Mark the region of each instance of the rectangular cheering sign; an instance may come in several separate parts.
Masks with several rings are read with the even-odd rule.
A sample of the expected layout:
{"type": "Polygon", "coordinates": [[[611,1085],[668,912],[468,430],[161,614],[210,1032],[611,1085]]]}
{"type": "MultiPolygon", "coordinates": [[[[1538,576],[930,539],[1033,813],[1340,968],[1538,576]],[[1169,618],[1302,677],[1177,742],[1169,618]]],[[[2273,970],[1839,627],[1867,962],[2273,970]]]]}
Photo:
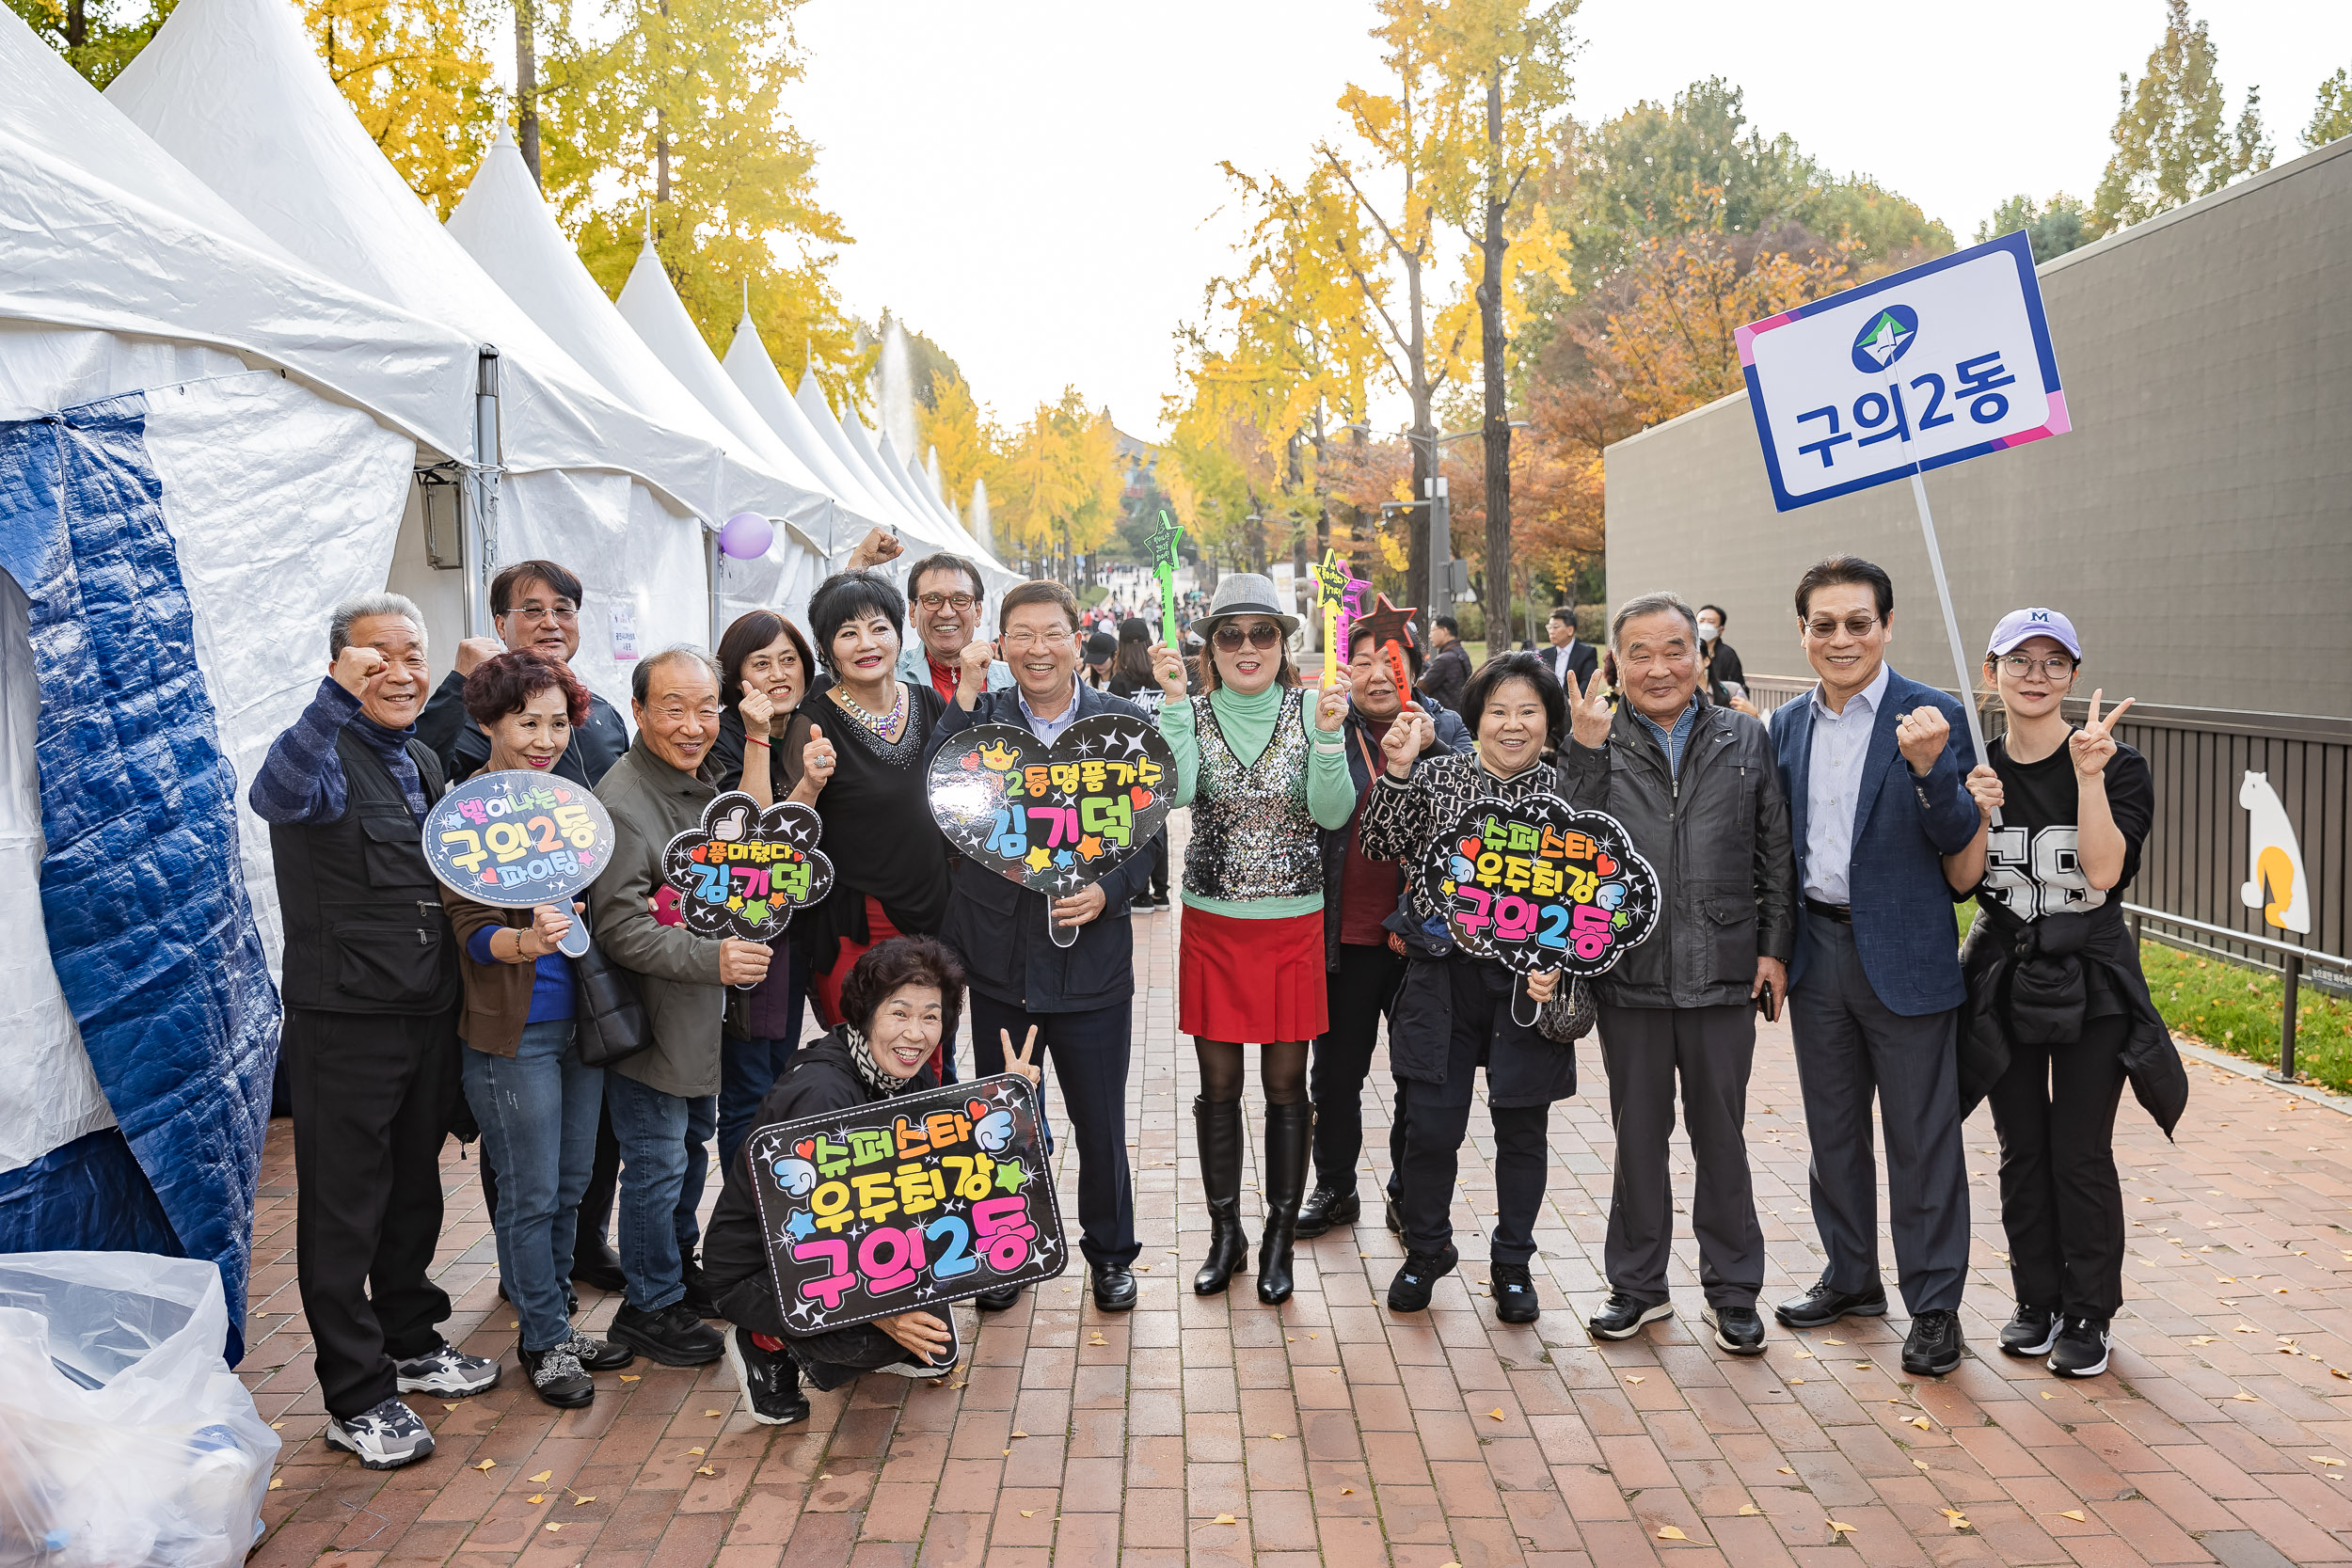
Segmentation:
{"type": "Polygon", "coordinates": [[[1775,504],[1783,512],[2072,429],[2026,239],[2018,232],[1737,329],[1737,342],[1775,504]]]}
{"type": "Polygon", "coordinates": [[[754,1132],[748,1146],[757,1201],[785,1321],[796,1335],[817,1333],[959,1300],[991,1290],[1057,1277],[1069,1260],[1052,1175],[1040,1137],[1037,1100],[1025,1079],[1002,1075],[876,1101],[846,1112],[775,1124],[754,1132]]]}

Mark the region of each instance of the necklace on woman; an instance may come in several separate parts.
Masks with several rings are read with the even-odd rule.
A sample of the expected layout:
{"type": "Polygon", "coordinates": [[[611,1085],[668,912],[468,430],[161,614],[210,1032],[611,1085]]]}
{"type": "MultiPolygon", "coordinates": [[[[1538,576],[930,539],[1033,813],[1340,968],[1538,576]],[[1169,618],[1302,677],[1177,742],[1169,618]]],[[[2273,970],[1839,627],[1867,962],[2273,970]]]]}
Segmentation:
{"type": "Polygon", "coordinates": [[[852,697],[844,687],[836,686],[834,690],[839,705],[843,706],[853,720],[878,737],[886,741],[898,731],[907,712],[908,696],[905,682],[894,682],[898,699],[887,717],[874,714],[852,697]]]}

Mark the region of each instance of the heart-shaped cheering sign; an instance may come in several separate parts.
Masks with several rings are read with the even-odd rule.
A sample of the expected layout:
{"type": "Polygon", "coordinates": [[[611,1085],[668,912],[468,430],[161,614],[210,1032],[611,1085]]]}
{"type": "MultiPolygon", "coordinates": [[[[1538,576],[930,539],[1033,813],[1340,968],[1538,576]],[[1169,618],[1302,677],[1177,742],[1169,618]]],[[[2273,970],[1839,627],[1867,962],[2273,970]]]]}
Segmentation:
{"type": "Polygon", "coordinates": [[[1430,901],[1446,911],[1453,937],[1466,954],[1499,958],[1515,972],[1530,974],[1557,969],[1586,978],[1603,974],[1654,931],[1661,909],[1658,879],[1619,821],[1604,813],[1575,809],[1554,795],[1536,794],[1510,802],[1489,798],[1473,803],[1448,832],[1438,836],[1421,877],[1430,901]]]}
{"type": "Polygon", "coordinates": [[[794,911],[821,901],[833,888],[834,867],[820,848],[822,820],[812,807],[788,800],[762,811],[748,794],[738,791],[720,794],[707,806],[699,826],[675,835],[663,850],[663,879],[676,892],[678,915],[687,928],[699,936],[765,942],[781,935],[794,911]]]}
{"type": "Polygon", "coordinates": [[[1149,721],[1126,713],[1100,713],[1072,724],[1050,747],[1022,727],[995,724],[975,726],[949,736],[929,767],[929,796],[935,819],[951,844],[967,858],[1033,890],[1057,896],[1072,895],[1095,881],[1152,842],[1170,809],[1177,768],[1166,740],[1149,721]]]}

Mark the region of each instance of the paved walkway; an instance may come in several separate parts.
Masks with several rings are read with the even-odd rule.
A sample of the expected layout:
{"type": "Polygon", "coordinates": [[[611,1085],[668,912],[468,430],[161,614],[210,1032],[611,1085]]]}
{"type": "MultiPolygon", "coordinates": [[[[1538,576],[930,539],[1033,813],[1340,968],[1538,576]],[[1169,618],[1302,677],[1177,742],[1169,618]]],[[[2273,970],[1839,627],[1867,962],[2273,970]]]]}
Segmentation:
{"type": "MultiPolygon", "coordinates": [[[[939,1388],[882,1377],[816,1402],[811,1424],[777,1432],[748,1418],[723,1363],[693,1372],[640,1365],[603,1378],[593,1408],[558,1415],[518,1386],[474,1168],[451,1157],[440,1277],[460,1305],[450,1333],[475,1353],[508,1356],[508,1382],[476,1401],[420,1402],[439,1445],[431,1461],[383,1477],[327,1449],[293,1273],[294,1188],[286,1123],[272,1126],[258,1225],[249,1386],[287,1443],[258,1566],[324,1562],[726,1565],[1157,1563],[1563,1565],[2002,1562],[2268,1564],[2352,1560],[2351,1118],[2197,1061],[2181,1142],[2169,1146],[2127,1099],[2120,1144],[2131,1225],[2125,1307],[2112,1373],[2073,1386],[1999,1355],[1994,1337],[2009,1307],[1988,1114],[1967,1126],[1977,1227],[1964,1324],[1975,1354],[1948,1378],[1916,1383],[1899,1370],[1900,1318],[1796,1336],[1773,1326],[1766,1358],[1730,1360],[1701,1337],[1692,1246],[1677,1246],[1676,1316],[1631,1341],[1597,1349],[1580,1324],[1598,1299],[1612,1147],[1596,1048],[1580,1047],[1585,1092],[1553,1115],[1537,1325],[1502,1328],[1483,1290],[1483,1229],[1494,1212],[1484,1118],[1475,1118],[1455,1213],[1467,1259],[1423,1317],[1396,1318],[1379,1305],[1401,1249],[1376,1221],[1301,1245],[1297,1296],[1280,1310],[1260,1307],[1243,1278],[1224,1299],[1189,1292],[1204,1235],[1188,1127],[1196,1069],[1173,1025],[1174,914],[1136,918],[1145,980],[1130,1101],[1143,1256],[1139,1309],[1099,1316],[1073,1277],[979,1326],[966,1371],[939,1388]]],[[[1785,1029],[1767,1028],[1759,1044],[1749,1126],[1771,1266],[1768,1303],[1813,1280],[1820,1258],[1805,1201],[1806,1142],[1785,1029]]],[[[585,1303],[592,1326],[616,1304],[585,1303]]]]}

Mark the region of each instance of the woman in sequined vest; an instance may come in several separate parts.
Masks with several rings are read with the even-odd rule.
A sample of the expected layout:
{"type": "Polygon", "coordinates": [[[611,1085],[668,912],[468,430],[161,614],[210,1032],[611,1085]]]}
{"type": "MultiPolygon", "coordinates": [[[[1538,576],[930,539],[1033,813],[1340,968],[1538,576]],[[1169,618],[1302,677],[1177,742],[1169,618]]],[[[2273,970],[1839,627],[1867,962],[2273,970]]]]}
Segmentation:
{"type": "Polygon", "coordinates": [[[1172,648],[1153,649],[1153,672],[1166,696],[1158,721],[1179,765],[1175,804],[1193,809],[1183,882],[1179,964],[1179,1028],[1194,1037],[1202,1086],[1194,1103],[1201,1177],[1211,1218],[1210,1252],[1193,1285],[1201,1295],[1223,1292],[1248,1254],[1240,1211],[1244,1045],[1257,1042],[1266,1105],[1261,1171],[1266,1221],[1259,1259],[1258,1296],[1270,1305],[1289,1299],[1295,1227],[1309,1167],[1312,1112],[1307,1090],[1308,1044],[1327,1027],[1320,830],[1346,827],[1356,805],[1342,727],[1347,711],[1345,673],[1311,702],[1298,686],[1285,640],[1299,627],[1264,576],[1236,573],[1221,579],[1209,611],[1193,625],[1203,640],[1200,697],[1188,696],[1184,658],[1172,648]]]}
{"type": "MultiPolygon", "coordinates": [[[[1388,1290],[1388,1306],[1397,1313],[1425,1310],[1437,1282],[1459,1263],[1450,1217],[1479,1073],[1484,1069],[1494,1136],[1497,1223],[1490,1240],[1490,1274],[1498,1318],[1507,1323],[1534,1323],[1540,1313],[1530,1265],[1536,1250],[1532,1231],[1544,1195],[1549,1106],[1576,1091],[1573,1047],[1553,1042],[1513,1016],[1514,974],[1497,959],[1466,956],[1448,939],[1445,915],[1419,873],[1437,841],[1481,799],[1511,800],[1559,790],[1557,769],[1544,756],[1564,737],[1566,707],[1562,689],[1542,657],[1518,651],[1491,659],[1467,685],[1460,712],[1476,736],[1474,752],[1423,757],[1434,733],[1427,714],[1407,707],[1383,738],[1386,768],[1365,796],[1359,830],[1363,854],[1405,865],[1414,929],[1405,934],[1408,964],[1390,1018],[1390,1057],[1405,1127],[1398,1206],[1406,1257],[1388,1290]]],[[[1554,971],[1525,981],[1531,1000],[1549,1002],[1561,978],[1554,971]]]]}

